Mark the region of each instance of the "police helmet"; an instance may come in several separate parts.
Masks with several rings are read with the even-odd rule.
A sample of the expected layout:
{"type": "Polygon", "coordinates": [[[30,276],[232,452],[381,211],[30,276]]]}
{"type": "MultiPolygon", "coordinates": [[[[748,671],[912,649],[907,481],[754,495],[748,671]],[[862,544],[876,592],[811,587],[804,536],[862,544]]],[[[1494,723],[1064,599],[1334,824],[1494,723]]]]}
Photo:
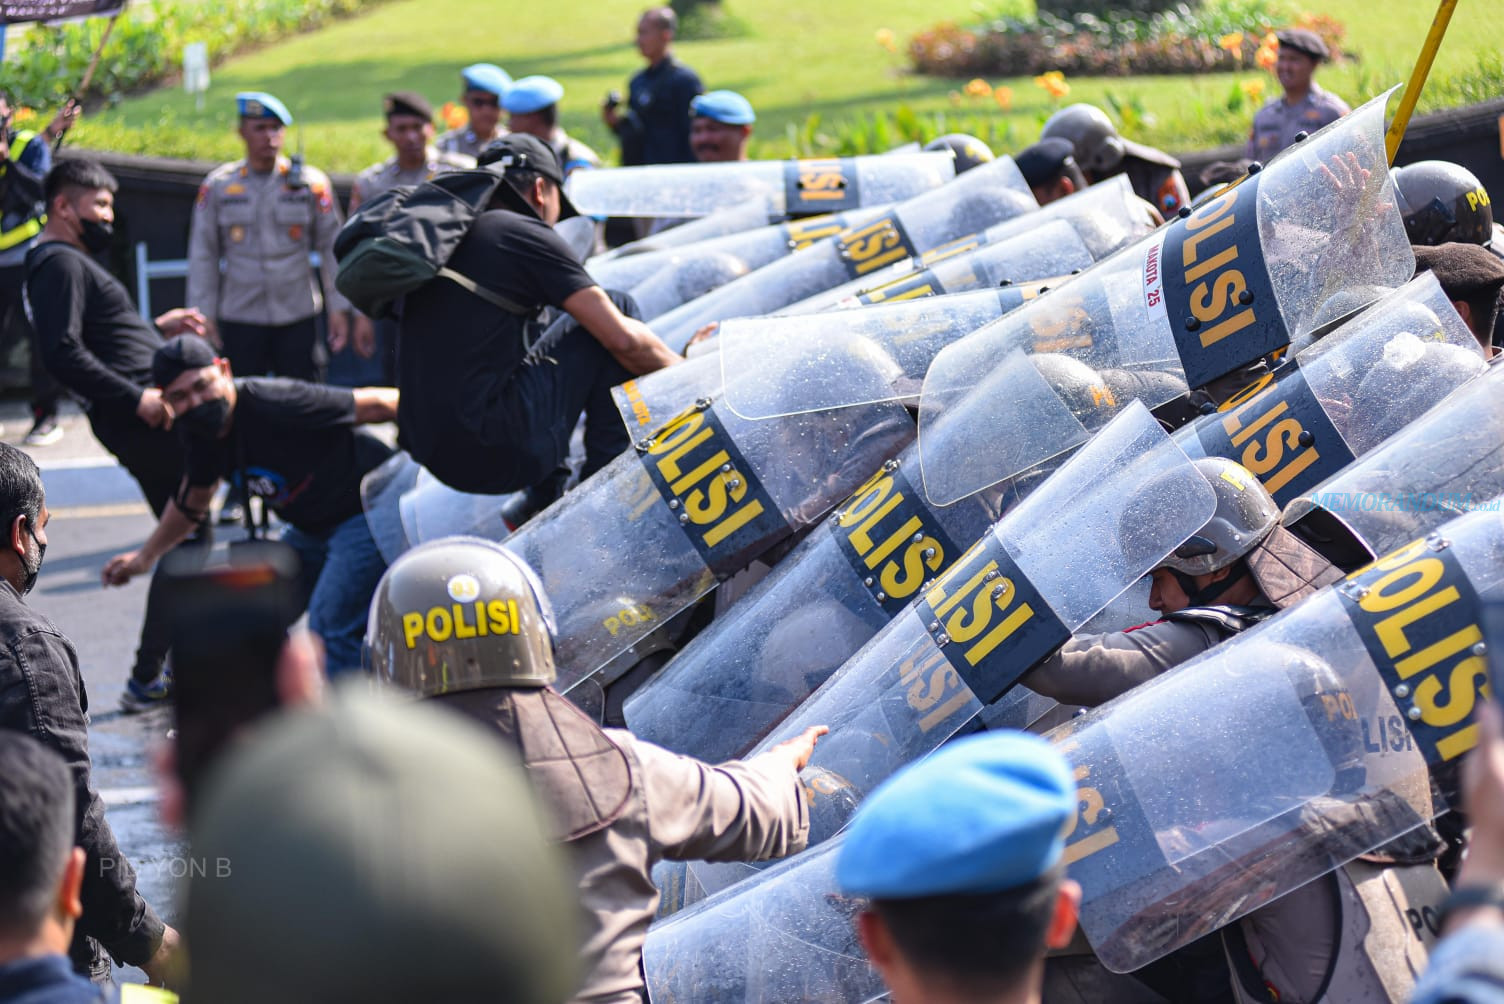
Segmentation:
{"type": "Polygon", "coordinates": [[[1397,200],[1410,241],[1413,245],[1435,245],[1451,242],[1485,245],[1491,241],[1493,234],[1493,219],[1489,197],[1478,178],[1465,168],[1447,161],[1432,160],[1419,162],[1393,170],[1397,200]]]}
{"type": "Polygon", "coordinates": [[[1229,459],[1214,457],[1195,460],[1194,464],[1212,487],[1216,502],[1212,518],[1195,534],[1173,552],[1161,566],[1188,576],[1207,574],[1229,566],[1252,551],[1278,524],[1280,511],[1272,496],[1247,469],[1229,459]]]}
{"type": "Polygon", "coordinates": [[[1305,648],[1283,642],[1270,642],[1249,650],[1250,657],[1256,653],[1257,664],[1271,668],[1276,665],[1283,670],[1296,694],[1308,721],[1330,761],[1335,775],[1333,787],[1323,794],[1335,796],[1357,792],[1363,788],[1366,776],[1362,718],[1343,679],[1325,659],[1305,648]]]}
{"type": "Polygon", "coordinates": [[[1076,163],[1090,176],[1101,177],[1115,170],[1123,160],[1126,151],[1124,143],[1108,116],[1100,109],[1090,104],[1078,103],[1059,110],[1048,119],[1041,133],[1041,139],[1057,137],[1070,141],[1074,147],[1076,163]]]}
{"type": "Polygon", "coordinates": [[[450,537],[420,545],[394,560],[378,584],[368,618],[367,639],[370,667],[378,679],[425,697],[457,691],[498,687],[544,687],[556,679],[553,646],[556,625],[536,574],[519,558],[495,542],[471,537],[450,537]]]}
{"type": "Polygon", "coordinates": [[[922,150],[934,152],[950,151],[953,155],[955,170],[957,175],[981,164],[995,160],[995,154],[987,145],[975,136],[959,133],[950,133],[936,138],[925,144],[922,150]]]}
{"type": "Polygon", "coordinates": [[[1030,362],[1087,430],[1094,431],[1104,425],[1117,412],[1119,402],[1110,385],[1096,369],[1075,358],[1057,353],[1037,353],[1028,357],[1030,362]]]}

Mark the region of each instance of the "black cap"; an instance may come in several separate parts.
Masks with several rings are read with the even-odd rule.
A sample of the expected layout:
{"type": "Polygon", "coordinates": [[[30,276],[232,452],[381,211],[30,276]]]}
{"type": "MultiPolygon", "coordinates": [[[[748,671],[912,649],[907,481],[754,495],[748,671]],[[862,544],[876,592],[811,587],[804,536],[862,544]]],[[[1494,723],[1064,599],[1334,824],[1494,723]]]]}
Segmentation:
{"type": "Polygon", "coordinates": [[[1427,270],[1433,272],[1448,297],[1457,300],[1468,299],[1476,294],[1504,287],[1504,262],[1480,245],[1453,242],[1430,246],[1415,246],[1413,249],[1417,264],[1417,273],[1427,270]]]}
{"type": "Polygon", "coordinates": [[[1035,187],[1045,184],[1058,177],[1065,171],[1067,162],[1074,159],[1074,144],[1065,138],[1052,137],[1042,139],[1018,154],[1015,159],[1015,163],[1029,185],[1035,187]]]}
{"type": "Polygon", "coordinates": [[[197,370],[214,364],[217,358],[215,350],[201,337],[189,334],[177,336],[167,341],[155,351],[152,361],[152,379],[158,388],[165,388],[185,372],[197,370]]]}
{"type": "Polygon", "coordinates": [[[383,96],[383,115],[388,118],[399,115],[415,116],[431,121],[433,117],[432,105],[422,95],[411,91],[398,91],[383,96]]]}
{"type": "MultiPolygon", "coordinates": [[[[552,181],[560,190],[561,209],[560,220],[580,215],[564,191],[564,173],[554,150],[537,137],[524,133],[512,132],[492,142],[482,150],[478,158],[478,166],[502,169],[506,173],[525,170],[532,171],[552,181]]],[[[533,212],[531,205],[522,200],[528,212],[533,212]]]]}
{"type": "Polygon", "coordinates": [[[1307,29],[1297,28],[1286,28],[1275,33],[1280,47],[1294,50],[1319,61],[1329,58],[1329,49],[1319,35],[1307,29]]]}

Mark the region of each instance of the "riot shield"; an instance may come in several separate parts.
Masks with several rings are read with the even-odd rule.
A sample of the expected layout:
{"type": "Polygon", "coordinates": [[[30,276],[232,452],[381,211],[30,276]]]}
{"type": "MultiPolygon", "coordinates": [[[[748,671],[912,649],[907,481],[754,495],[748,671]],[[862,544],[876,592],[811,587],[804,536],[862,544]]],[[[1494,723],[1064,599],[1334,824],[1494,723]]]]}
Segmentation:
{"type": "Polygon", "coordinates": [[[576,173],[565,182],[569,197],[582,214],[593,216],[667,218],[700,217],[734,205],[760,200],[765,217],[815,215],[904,200],[941,186],[955,177],[953,159],[948,153],[921,153],[906,155],[873,155],[854,158],[655,165],[576,173]]]}
{"type": "MultiPolygon", "coordinates": [[[[1504,595],[1504,522],[1496,511],[1461,518],[1284,614],[1049,734],[1072,761],[1079,788],[1077,815],[1067,829],[1067,873],[1084,887],[1080,924],[1101,961],[1116,972],[1136,969],[1420,825],[1448,806],[1450,766],[1476,742],[1471,710],[1485,690],[1485,660],[1478,654],[1480,601],[1504,595]]],[[[843,838],[838,836],[654,926],[644,946],[644,971],[653,1001],[766,999],[854,1001],[869,1000],[880,988],[852,942],[851,917],[859,904],[837,893],[833,866],[843,838]]]]}
{"type": "Polygon", "coordinates": [[[399,451],[362,477],[360,489],[363,510],[373,539],[386,562],[393,562],[414,543],[407,535],[402,523],[400,503],[403,495],[414,487],[423,468],[404,451],[399,451]]]}
{"type": "MultiPolygon", "coordinates": [[[[631,449],[518,531],[505,542],[539,573],[558,617],[559,690],[565,691],[765,551],[818,518],[882,462],[912,441],[913,425],[902,406],[889,402],[756,422],[747,421],[708,396],[695,401],[639,438],[631,449]]],[[[846,359],[830,379],[857,379],[867,367],[891,379],[897,367],[879,353],[846,359]]],[[[745,379],[763,382],[769,395],[779,394],[781,366],[767,365],[745,379]]],[[[798,367],[797,355],[777,362],[798,367]]]]}
{"type": "MultiPolygon", "coordinates": [[[[763,750],[818,723],[831,727],[802,775],[812,799],[811,844],[829,838],[843,825],[857,801],[898,767],[930,751],[968,724],[1113,598],[1144,575],[1205,524],[1215,508],[1211,487],[1143,406],[1135,402],[981,538],[764,740],[763,750]]],[[[690,870],[705,890],[716,891],[743,877],[747,866],[690,864],[690,870]]]]}
{"type": "Polygon", "coordinates": [[[764,315],[840,283],[927,251],[955,238],[980,231],[989,225],[1038,209],[1030,191],[1011,159],[1004,157],[971,170],[949,184],[900,203],[877,219],[813,244],[657,318],[653,330],[672,348],[680,352],[695,332],[708,323],[734,318],[764,315]]]}
{"type": "Polygon", "coordinates": [[[514,510],[522,506],[525,493],[521,492],[498,495],[477,494],[461,492],[445,484],[425,469],[420,468],[415,484],[401,499],[400,507],[405,535],[409,544],[415,545],[448,536],[463,535],[499,541],[510,535],[512,529],[508,516],[509,507],[514,510]]]}
{"type": "MultiPolygon", "coordinates": [[[[626,704],[627,721],[638,735],[670,748],[713,761],[740,754],[812,692],[919,593],[922,582],[942,573],[1010,506],[1044,481],[1044,471],[1010,483],[1005,491],[984,492],[943,508],[929,504],[915,481],[913,448],[878,471],[767,578],[697,637],[626,704]]],[[[1029,384],[1046,383],[1053,401],[1073,400],[1072,420],[1098,429],[1117,409],[1104,380],[1084,365],[1047,354],[1018,357],[1029,384]],[[1083,386],[1068,388],[1057,382],[1065,376],[1084,375],[1083,386]]],[[[1016,451],[1013,439],[1035,433],[1036,425],[1024,424],[972,438],[968,463],[985,467],[996,460],[1009,466],[1016,451]]],[[[1002,383],[1002,394],[1016,401],[1025,394],[1002,383]]]]}
{"type": "Polygon", "coordinates": [[[1126,176],[1120,175],[1047,205],[1033,213],[997,224],[976,235],[962,238],[919,256],[878,270],[779,310],[779,314],[801,314],[854,305],[848,302],[875,289],[904,278],[950,256],[1027,235],[1048,221],[1063,221],[1071,225],[1093,260],[1100,260],[1153,231],[1155,225],[1144,210],[1144,204],[1135,197],[1126,176]]]}
{"type": "Polygon", "coordinates": [[[766,199],[755,198],[744,202],[715,210],[707,215],[687,220],[671,227],[592,257],[585,262],[587,270],[594,274],[596,268],[608,262],[647,254],[762,227],[779,221],[780,217],[769,213],[766,199]]]}
{"type": "Polygon", "coordinates": [[[1341,567],[1353,569],[1504,492],[1504,368],[1492,366],[1480,377],[1466,384],[1356,461],[1288,504],[1284,514],[1284,524],[1341,567]]]}
{"type": "Polygon", "coordinates": [[[1225,402],[1216,414],[1202,416],[1175,434],[1176,441],[1190,456],[1219,456],[1235,460],[1252,472],[1282,507],[1333,475],[1487,367],[1479,345],[1429,271],[1391,293],[1286,364],[1225,402]]]}
{"type": "Polygon", "coordinates": [[[1099,340],[1103,333],[1157,347],[1170,343],[1189,387],[1198,387],[1271,353],[1312,325],[1322,304],[1339,290],[1362,285],[1399,286],[1413,274],[1413,259],[1395,202],[1385,156],[1383,130],[1386,93],[1319,132],[1189,214],[1088,270],[1069,284],[1045,294],[997,326],[941,353],[926,379],[920,414],[921,463],[932,500],[963,496],[983,487],[970,481],[930,483],[926,430],[964,415],[968,426],[996,413],[1000,403],[981,391],[993,367],[1013,349],[1016,339],[1002,329],[1009,325],[1030,325],[1055,331],[1061,339],[1099,340]]]}

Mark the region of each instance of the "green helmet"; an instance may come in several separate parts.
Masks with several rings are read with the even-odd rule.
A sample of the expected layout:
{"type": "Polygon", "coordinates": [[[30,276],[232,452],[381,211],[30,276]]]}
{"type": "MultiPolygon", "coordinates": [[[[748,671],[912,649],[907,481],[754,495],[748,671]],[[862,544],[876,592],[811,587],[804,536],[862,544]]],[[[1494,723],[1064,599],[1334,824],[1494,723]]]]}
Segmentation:
{"type": "Polygon", "coordinates": [[[370,609],[366,639],[371,668],[378,679],[425,697],[457,691],[498,687],[543,687],[555,681],[553,616],[538,579],[524,561],[500,545],[480,538],[450,537],[420,545],[396,558],[379,582],[370,609]]]}

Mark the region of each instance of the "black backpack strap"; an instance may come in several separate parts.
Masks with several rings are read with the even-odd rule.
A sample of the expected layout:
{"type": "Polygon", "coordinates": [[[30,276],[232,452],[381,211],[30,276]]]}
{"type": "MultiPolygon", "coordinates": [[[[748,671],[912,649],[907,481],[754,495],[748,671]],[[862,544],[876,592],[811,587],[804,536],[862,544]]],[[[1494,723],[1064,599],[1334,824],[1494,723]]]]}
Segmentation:
{"type": "Polygon", "coordinates": [[[481,285],[469,277],[444,265],[438,269],[436,275],[451,281],[496,307],[517,316],[531,316],[534,312],[525,308],[513,301],[481,285]]]}

